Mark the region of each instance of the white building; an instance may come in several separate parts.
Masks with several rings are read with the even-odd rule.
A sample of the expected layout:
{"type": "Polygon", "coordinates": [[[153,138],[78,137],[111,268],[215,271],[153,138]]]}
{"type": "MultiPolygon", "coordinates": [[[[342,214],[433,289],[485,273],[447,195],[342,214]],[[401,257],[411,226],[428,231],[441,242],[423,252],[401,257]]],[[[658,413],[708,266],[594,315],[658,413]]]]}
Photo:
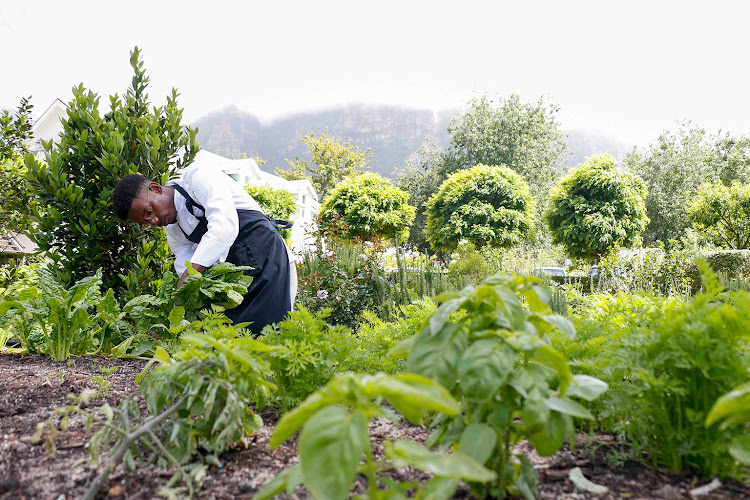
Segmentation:
{"type": "MultiPolygon", "coordinates": [[[[254,159],[243,159],[233,160],[202,150],[197,153],[195,160],[191,166],[209,163],[218,164],[224,172],[243,185],[266,185],[278,189],[284,189],[293,194],[297,202],[297,209],[291,218],[293,222],[291,248],[295,254],[301,255],[305,249],[315,242],[309,233],[314,226],[319,207],[318,196],[309,180],[288,181],[281,177],[262,171],[254,159]]],[[[33,137],[29,146],[30,152],[41,159],[45,155],[40,141],[56,140],[63,129],[61,119],[66,116],[67,106],[57,98],[32,126],[33,137]]],[[[23,252],[32,252],[37,248],[29,240],[21,235],[11,235],[13,242],[13,248],[23,252]]]]}

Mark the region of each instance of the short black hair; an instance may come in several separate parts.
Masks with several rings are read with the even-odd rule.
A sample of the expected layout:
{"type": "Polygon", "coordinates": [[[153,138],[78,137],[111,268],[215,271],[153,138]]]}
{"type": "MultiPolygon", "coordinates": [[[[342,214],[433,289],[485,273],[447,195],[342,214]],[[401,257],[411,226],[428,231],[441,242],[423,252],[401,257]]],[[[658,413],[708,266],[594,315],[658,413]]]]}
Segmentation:
{"type": "Polygon", "coordinates": [[[139,174],[128,174],[118,182],[113,192],[112,201],[115,213],[120,219],[125,220],[127,219],[133,200],[138,196],[144,185],[151,182],[146,176],[139,174]]]}

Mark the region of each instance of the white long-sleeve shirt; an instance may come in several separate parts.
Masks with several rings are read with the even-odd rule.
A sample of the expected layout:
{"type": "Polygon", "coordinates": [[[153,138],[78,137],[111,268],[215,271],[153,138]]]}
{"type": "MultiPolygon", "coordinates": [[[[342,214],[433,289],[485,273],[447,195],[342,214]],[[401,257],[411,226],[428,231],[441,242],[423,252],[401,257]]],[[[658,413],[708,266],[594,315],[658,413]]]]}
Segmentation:
{"type": "Polygon", "coordinates": [[[240,184],[232,179],[217,166],[208,164],[197,166],[186,171],[182,180],[168,182],[167,185],[179,184],[195,202],[203,206],[207,212],[203,214],[198,207],[194,207],[194,212],[198,215],[205,215],[208,222],[208,229],[198,244],[191,242],[184,233],[190,235],[200,221],[188,211],[185,198],[176,190],[174,196],[174,201],[177,212],[177,222],[165,227],[168,243],[175,256],[174,266],[177,273],[181,274],[186,270],[186,261],[208,267],[216,263],[225,261],[229,251],[239,232],[239,224],[237,209],[262,211],[258,204],[243,188],[240,184]]]}

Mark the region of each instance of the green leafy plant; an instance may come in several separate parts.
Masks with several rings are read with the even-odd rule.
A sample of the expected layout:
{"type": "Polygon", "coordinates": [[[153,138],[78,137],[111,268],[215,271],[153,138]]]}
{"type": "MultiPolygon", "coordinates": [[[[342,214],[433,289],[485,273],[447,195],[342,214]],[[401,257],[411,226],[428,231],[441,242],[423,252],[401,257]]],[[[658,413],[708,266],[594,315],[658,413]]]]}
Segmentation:
{"type": "Polygon", "coordinates": [[[515,246],[528,237],[533,225],[533,203],[528,185],[521,176],[506,166],[489,166],[481,164],[467,170],[463,170],[451,175],[426,203],[428,240],[435,250],[454,251],[461,240],[467,240],[479,247],[486,245],[503,248],[515,246]]]}
{"type": "Polygon", "coordinates": [[[647,194],[646,185],[642,179],[628,171],[618,170],[614,158],[606,154],[589,158],[569,175],[561,180],[551,192],[548,208],[544,216],[552,236],[552,243],[564,245],[567,254],[572,257],[596,260],[613,248],[620,246],[628,247],[633,245],[648,222],[644,200],[647,194]]]}
{"type": "Polygon", "coordinates": [[[688,209],[687,216],[697,230],[708,234],[712,241],[722,247],[738,250],[750,248],[750,184],[735,182],[729,187],[719,183],[713,184],[705,184],[699,188],[696,198],[688,209]]]}
{"type": "Polygon", "coordinates": [[[623,381],[608,394],[611,407],[618,417],[614,427],[616,431],[626,434],[637,451],[645,451],[653,464],[673,470],[694,469],[711,476],[737,475],[742,471],[728,451],[729,442],[742,431],[742,427],[721,431],[715,426],[704,426],[712,404],[740,381],[747,381],[750,363],[750,317],[745,313],[750,307],[750,292],[723,292],[715,274],[703,263],[699,263],[703,274],[703,291],[686,301],[679,301],[652,317],[648,328],[638,328],[625,339],[612,364],[613,373],[623,381]]]}
{"type": "Polygon", "coordinates": [[[269,499],[282,492],[291,493],[299,484],[304,484],[316,500],[335,500],[347,498],[358,473],[367,478],[367,491],[356,498],[369,499],[405,498],[407,490],[417,487],[412,483],[401,485],[387,478],[378,478],[379,473],[394,467],[410,466],[433,474],[433,478],[417,493],[416,498],[434,500],[451,498],[460,480],[487,481],[495,478],[495,474],[468,456],[460,452],[449,455],[431,451],[413,442],[401,441],[387,443],[384,460],[375,461],[368,437],[368,423],[371,418],[383,417],[398,421],[398,417],[381,403],[386,402],[412,422],[419,422],[427,412],[440,412],[452,416],[460,412],[456,402],[446,390],[434,381],[414,374],[365,376],[352,374],[344,374],[310,396],[298,407],[284,415],[275,427],[269,445],[274,448],[290,438],[301,428],[298,444],[300,464],[287,469],[261,489],[256,496],[257,500],[269,499]]]}
{"type": "Polygon", "coordinates": [[[323,202],[320,209],[321,225],[324,229],[331,224],[338,224],[339,218],[346,222],[346,235],[349,239],[358,238],[365,240],[372,240],[376,238],[383,238],[397,242],[404,242],[409,236],[409,227],[415,218],[415,208],[408,204],[408,194],[392,184],[391,181],[373,173],[363,173],[358,175],[349,177],[337,184],[323,202]]]}
{"type": "Polygon", "coordinates": [[[73,398],[71,404],[56,409],[53,416],[38,425],[35,440],[45,437],[47,443],[53,450],[57,432],[56,417],[60,417],[59,428],[65,432],[71,413],[85,416],[87,432],[94,423],[100,427],[89,441],[89,462],[96,465],[106,451],[108,458],[105,465],[91,484],[84,498],[93,499],[116,466],[122,462],[133,471],[141,460],[174,470],[174,476],[159,494],[172,497],[184,494],[191,498],[204,477],[209,464],[218,465],[218,456],[230,446],[240,442],[260,428],[263,420],[252,410],[253,406],[262,406],[273,386],[268,380],[269,368],[261,355],[270,349],[254,339],[243,336],[241,331],[230,325],[212,322],[183,337],[182,348],[172,356],[157,345],[155,356],[137,379],[148,413],[143,416],[137,398],[126,398],[113,408],[108,403],[93,409],[88,404],[98,394],[92,390],[73,398]],[[183,481],[186,486],[174,488],[176,481],[183,481]],[[148,371],[154,362],[159,365],[148,371]]]}
{"type": "MultiPolygon", "coordinates": [[[[100,289],[102,278],[101,269],[94,275],[81,280],[67,290],[47,268],[36,269],[39,279],[39,286],[22,290],[15,296],[0,302],[0,317],[9,312],[20,317],[22,322],[27,315],[39,326],[41,338],[36,347],[40,352],[50,355],[54,361],[65,361],[71,354],[80,355],[99,350],[96,347],[99,335],[107,326],[107,315],[103,312],[114,299],[110,289],[106,297],[102,297],[100,289]],[[104,313],[100,318],[92,316],[95,307],[104,313]]],[[[23,347],[28,347],[29,343],[28,335],[31,325],[17,331],[23,347]]]]}
{"type": "Polygon", "coordinates": [[[570,398],[575,395],[589,401],[597,398],[608,386],[600,380],[586,375],[574,376],[562,355],[548,344],[547,333],[558,329],[570,336],[576,334],[573,326],[566,318],[553,314],[549,306],[550,294],[546,287],[537,286],[540,280],[524,276],[495,275],[476,288],[467,287],[459,293],[443,294],[436,299],[442,303],[419,334],[396,347],[393,354],[407,356],[406,370],[431,378],[449,390],[460,402],[461,412],[456,416],[440,415],[430,424],[434,429],[427,442],[427,446],[439,445],[463,452],[496,473],[496,480],[488,484],[470,482],[473,495],[479,498],[505,498],[508,493],[532,499],[536,477],[530,461],[524,455],[516,456],[511,451],[511,445],[526,438],[542,456],[553,455],[574,431],[571,417],[592,419],[586,407],[570,398]],[[455,317],[456,311],[464,311],[463,316],[455,317]]]}
{"type": "MultiPolygon", "coordinates": [[[[719,422],[719,429],[723,430],[735,426],[746,427],[750,422],[750,382],[733,390],[719,398],[714,404],[706,417],[705,426],[709,427],[719,422]]],[[[750,464],[750,436],[746,432],[739,435],[734,435],[727,451],[736,459],[746,464],[750,464]]]]}
{"type": "Polygon", "coordinates": [[[169,253],[163,230],[142,231],[134,224],[118,220],[112,210],[111,197],[116,183],[127,174],[140,173],[163,184],[192,162],[199,148],[195,140],[197,130],[181,126],[182,111],[177,104],[178,93],[174,88],[163,107],[150,107],[146,90],[149,82],[138,47],[131,52],[130,63],[134,72],[131,86],[122,99],[118,95],[111,96],[107,104],[107,112],[100,112],[98,96],[81,85],[74,87],[59,137],[44,144],[45,161],[26,154],[25,163],[30,189],[37,202],[33,217],[34,227],[30,235],[55,265],[55,271],[65,283],[72,283],[101,269],[105,287],[114,289],[121,302],[153,289],[155,282],[167,264],[169,253]]]}
{"type": "MultiPolygon", "coordinates": [[[[271,219],[289,220],[297,208],[297,204],[294,195],[290,192],[284,189],[276,188],[266,185],[246,185],[244,189],[260,206],[263,212],[271,219]]],[[[291,229],[282,229],[281,233],[287,243],[290,244],[291,233],[291,229]]]]}
{"type": "Polygon", "coordinates": [[[266,326],[260,341],[273,348],[267,353],[273,375],[273,379],[279,390],[276,394],[281,410],[287,410],[296,406],[308,396],[328,383],[349,357],[354,348],[355,340],[350,329],[342,326],[329,326],[325,321],[330,311],[324,310],[314,315],[301,305],[298,310],[293,311],[279,324],[266,326]]]}

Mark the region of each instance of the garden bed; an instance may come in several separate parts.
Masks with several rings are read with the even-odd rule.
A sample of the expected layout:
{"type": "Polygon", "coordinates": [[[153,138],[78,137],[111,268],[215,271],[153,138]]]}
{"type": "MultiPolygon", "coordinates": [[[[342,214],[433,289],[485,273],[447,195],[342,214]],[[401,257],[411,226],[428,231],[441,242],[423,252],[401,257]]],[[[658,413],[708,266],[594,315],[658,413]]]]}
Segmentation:
{"type": "MultiPolygon", "coordinates": [[[[78,498],[83,495],[96,472],[73,464],[86,457],[86,437],[81,419],[71,419],[68,431],[59,434],[56,454],[49,456],[43,444],[35,445],[30,442],[37,424],[49,416],[55,407],[66,403],[68,393],[79,393],[86,388],[106,390],[105,398],[111,404],[137,391],[134,379],[146,363],[139,360],[112,360],[94,357],[74,359],[68,363],[50,361],[48,357],[24,355],[0,355],[0,499],[33,498],[49,499],[78,498]]],[[[664,474],[627,459],[626,450],[607,435],[578,435],[578,445],[573,452],[567,446],[550,458],[540,458],[525,444],[519,447],[533,462],[538,474],[537,498],[656,498],[675,499],[690,498],[688,491],[709,481],[690,474],[664,474]],[[577,491],[568,478],[569,470],[579,466],[587,478],[610,489],[610,494],[598,495],[577,491]]],[[[264,414],[265,426],[249,440],[246,447],[239,447],[221,456],[222,466],[210,468],[197,498],[251,498],[258,488],[290,464],[297,463],[294,443],[290,442],[270,451],[267,446],[276,415],[264,414]]],[[[144,499],[155,498],[160,487],[166,484],[172,472],[145,464],[134,472],[118,467],[100,493],[101,498],[144,499]]],[[[427,434],[423,429],[405,424],[399,428],[384,419],[371,422],[370,432],[376,450],[381,450],[384,438],[408,438],[423,442],[427,434]]],[[[750,499],[750,486],[726,480],[721,487],[701,499],[750,499]]],[[[389,473],[401,479],[422,480],[428,476],[406,469],[389,473]]],[[[458,490],[456,498],[468,498],[467,488],[458,490]]],[[[295,498],[310,498],[304,490],[298,488],[295,498]]]]}

